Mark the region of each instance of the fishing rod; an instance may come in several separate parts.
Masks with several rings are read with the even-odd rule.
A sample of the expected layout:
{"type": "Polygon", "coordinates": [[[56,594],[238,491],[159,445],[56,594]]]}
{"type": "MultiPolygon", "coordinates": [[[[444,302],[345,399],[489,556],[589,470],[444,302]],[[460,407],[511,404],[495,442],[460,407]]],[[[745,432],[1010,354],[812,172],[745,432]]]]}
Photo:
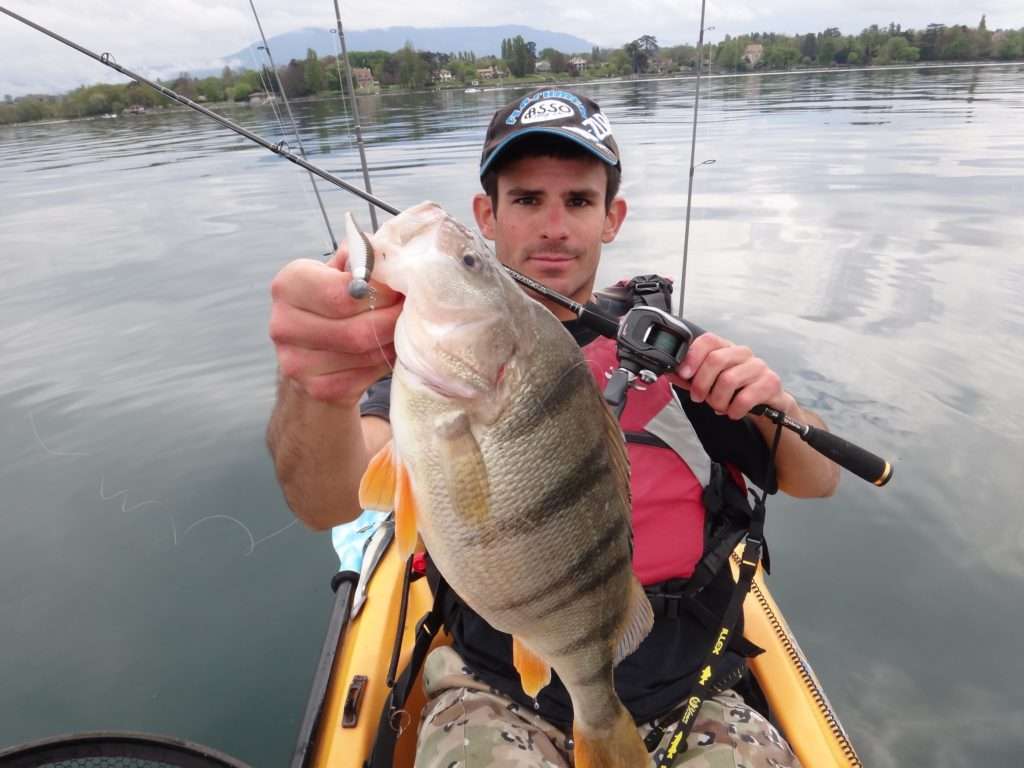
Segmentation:
{"type": "MultiPolygon", "coordinates": [[[[266,37],[256,8],[253,0],[248,0],[263,44],[262,48],[266,53],[269,63],[288,114],[296,140],[300,156],[306,160],[306,155],[300,132],[284,87],[274,61],[268,41],[266,37]]],[[[310,181],[326,227],[332,247],[332,253],[337,250],[338,246],[322,199],[313,174],[308,171],[310,181]]],[[[275,107],[274,112],[278,114],[275,107]]]]}
{"type": "MultiPolygon", "coordinates": [[[[615,339],[631,353],[631,365],[637,367],[637,375],[643,380],[675,370],[684,358],[695,331],[684,321],[655,307],[634,307],[621,322],[590,305],[581,304],[506,266],[506,271],[519,283],[572,312],[589,327],[604,336],[615,339]]],[[[119,72],[202,114],[312,173],[393,215],[401,213],[396,207],[289,152],[208,109],[117,64],[108,53],[99,55],[1,6],[0,11],[119,72]]],[[[779,425],[795,432],[813,448],[844,468],[878,486],[884,485],[892,476],[892,465],[874,454],[827,431],[799,423],[777,410],[762,404],[754,407],[751,412],[767,417],[779,425]]]]}
{"type": "Polygon", "coordinates": [[[684,236],[684,248],[679,297],[678,318],[683,319],[683,307],[685,294],[689,236],[691,215],[692,196],[695,170],[695,150],[703,59],[702,52],[705,28],[705,14],[706,0],[702,0],[701,7],[700,29],[697,50],[697,59],[698,65],[695,86],[695,92],[692,125],[691,145],[684,236]]]}
{"type": "Polygon", "coordinates": [[[118,64],[109,53],[98,54],[0,5],[0,12],[66,45],[137,82],[153,89],[165,96],[208,117],[225,127],[321,178],[359,197],[386,212],[395,215],[399,213],[398,209],[377,197],[294,154],[284,148],[280,143],[274,144],[255,133],[233,122],[227,118],[156,82],[150,80],[118,64]]]}
{"type": "MultiPolygon", "coordinates": [[[[357,146],[361,164],[365,188],[367,192],[372,194],[372,190],[362,135],[360,115],[343,29],[339,4],[338,0],[334,0],[337,36],[340,42],[341,52],[345,62],[345,69],[348,87],[352,102],[352,112],[357,146]]],[[[368,206],[373,231],[377,230],[378,226],[375,209],[372,204],[368,206]]]]}

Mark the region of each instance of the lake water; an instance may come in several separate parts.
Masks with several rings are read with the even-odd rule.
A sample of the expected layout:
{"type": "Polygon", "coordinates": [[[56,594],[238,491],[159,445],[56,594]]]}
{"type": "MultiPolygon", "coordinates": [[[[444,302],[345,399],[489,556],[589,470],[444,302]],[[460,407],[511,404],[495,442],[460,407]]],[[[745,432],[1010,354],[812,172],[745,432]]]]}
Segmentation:
{"type": "MultiPolygon", "coordinates": [[[[266,334],[270,279],[290,259],[321,256],[329,244],[304,173],[190,111],[166,114],[0,129],[0,680],[0,747],[69,730],[120,729],[160,732],[207,743],[258,766],[283,766],[290,756],[328,616],[335,559],[328,538],[295,524],[278,491],[262,437],[274,394],[274,355],[266,334]]],[[[1024,368],[1024,67],[1019,65],[721,78],[705,81],[698,134],[697,170],[685,314],[703,326],[750,346],[780,372],[789,389],[838,433],[893,460],[896,478],[882,490],[846,474],[836,497],[822,502],[776,498],[768,505],[774,591],[867,766],[1016,765],[1024,751],[1024,663],[1018,648],[1024,624],[1024,409],[1020,406],[1024,368]]],[[[648,271],[680,275],[693,81],[666,80],[586,86],[612,120],[623,154],[629,216],[618,240],[605,251],[600,281],[648,271]]],[[[432,198],[468,222],[481,137],[491,111],[518,91],[368,97],[360,101],[375,192],[399,208],[432,198]]],[[[340,101],[296,105],[310,159],[349,180],[360,179],[347,110],[340,101]]],[[[230,116],[275,141],[284,137],[271,109],[241,107],[230,116]]],[[[322,188],[335,228],[348,208],[367,219],[365,205],[341,190],[322,188]]]]}

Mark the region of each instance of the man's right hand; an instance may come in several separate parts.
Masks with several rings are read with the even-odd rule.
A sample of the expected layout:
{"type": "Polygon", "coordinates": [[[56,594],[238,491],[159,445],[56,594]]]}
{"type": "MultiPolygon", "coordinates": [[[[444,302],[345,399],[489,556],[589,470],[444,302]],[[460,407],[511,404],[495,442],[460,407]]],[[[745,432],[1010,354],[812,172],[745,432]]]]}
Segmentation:
{"type": "Polygon", "coordinates": [[[309,396],[319,401],[340,405],[354,405],[369,386],[388,371],[395,358],[393,342],[395,324],[402,307],[402,297],[383,284],[370,281],[376,295],[372,299],[353,299],[347,291],[353,276],[346,271],[347,249],[344,243],[326,263],[302,258],[287,264],[273,279],[271,287],[272,301],[270,335],[274,343],[281,374],[297,383],[309,396]]]}

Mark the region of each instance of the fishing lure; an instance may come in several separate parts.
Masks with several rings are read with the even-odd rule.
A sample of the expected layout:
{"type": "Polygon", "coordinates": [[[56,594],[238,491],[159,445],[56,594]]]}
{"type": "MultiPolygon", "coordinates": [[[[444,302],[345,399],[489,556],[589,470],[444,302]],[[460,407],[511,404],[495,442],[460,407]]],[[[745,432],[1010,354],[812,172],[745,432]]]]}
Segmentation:
{"type": "Polygon", "coordinates": [[[357,225],[350,211],[345,213],[346,230],[346,240],[348,248],[348,268],[353,276],[352,281],[349,286],[349,294],[354,298],[361,299],[370,295],[372,290],[368,282],[372,274],[374,263],[374,252],[367,236],[357,225]]]}

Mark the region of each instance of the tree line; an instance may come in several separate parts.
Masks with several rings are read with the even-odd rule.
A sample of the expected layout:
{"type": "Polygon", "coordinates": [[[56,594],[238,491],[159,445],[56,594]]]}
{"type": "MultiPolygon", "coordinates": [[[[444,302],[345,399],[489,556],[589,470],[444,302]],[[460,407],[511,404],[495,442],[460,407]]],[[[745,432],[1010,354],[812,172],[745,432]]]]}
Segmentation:
{"type": "MultiPolygon", "coordinates": [[[[977,26],[930,24],[922,30],[906,29],[895,23],[882,27],[873,24],[857,35],[844,35],[835,26],[816,33],[789,35],[765,32],[729,37],[704,47],[705,67],[718,71],[776,70],[805,66],[858,66],[910,62],[1024,59],[1024,29],[989,31],[984,15],[977,26]]],[[[535,43],[518,36],[502,40],[499,56],[477,56],[471,52],[436,52],[416,50],[410,42],[397,51],[352,51],[349,56],[352,68],[368,69],[379,88],[417,89],[450,84],[467,85],[493,76],[526,81],[585,76],[594,78],[693,71],[698,63],[695,45],[660,47],[655,36],[644,35],[615,49],[595,47],[589,52],[568,53],[549,48],[538,51],[535,43]]],[[[166,107],[174,102],[145,87],[133,83],[84,86],[60,96],[5,97],[0,106],[0,124],[49,119],[85,117],[119,113],[127,108],[166,107]]],[[[224,68],[219,76],[197,78],[185,73],[161,83],[182,95],[200,102],[244,102],[257,93],[281,91],[273,72],[266,66],[258,70],[224,68]]],[[[333,56],[320,57],[311,48],[304,59],[294,59],[276,71],[289,99],[347,91],[344,63],[333,56]]]]}

